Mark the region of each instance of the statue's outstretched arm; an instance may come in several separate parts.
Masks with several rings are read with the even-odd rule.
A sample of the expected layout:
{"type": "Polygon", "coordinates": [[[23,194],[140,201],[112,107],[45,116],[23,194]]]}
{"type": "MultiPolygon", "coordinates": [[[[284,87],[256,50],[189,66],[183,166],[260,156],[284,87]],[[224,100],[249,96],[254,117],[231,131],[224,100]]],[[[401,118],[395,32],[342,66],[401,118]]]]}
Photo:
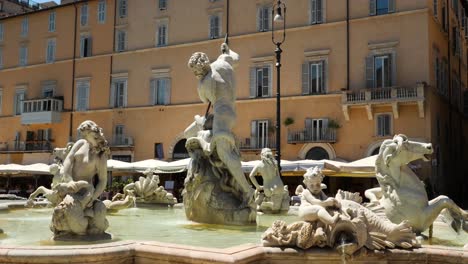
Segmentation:
{"type": "Polygon", "coordinates": [[[240,58],[239,54],[238,54],[230,49],[228,45],[225,43],[224,42],[221,46],[221,50],[222,54],[228,55],[226,59],[232,66],[234,68],[238,65],[240,58]]]}

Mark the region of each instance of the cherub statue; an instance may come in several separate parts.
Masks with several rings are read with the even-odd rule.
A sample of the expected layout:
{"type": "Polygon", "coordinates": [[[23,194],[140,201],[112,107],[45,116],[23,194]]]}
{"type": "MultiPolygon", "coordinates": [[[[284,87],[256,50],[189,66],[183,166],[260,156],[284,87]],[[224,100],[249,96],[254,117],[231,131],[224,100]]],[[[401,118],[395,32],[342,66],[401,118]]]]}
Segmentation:
{"type": "Polygon", "coordinates": [[[322,190],[322,185],[323,175],[318,167],[313,168],[309,168],[304,175],[303,183],[307,186],[306,187],[301,194],[301,205],[299,208],[299,216],[302,220],[307,221],[316,221],[318,220],[324,223],[329,225],[333,224],[337,222],[340,214],[336,213],[332,216],[326,209],[327,207],[332,208],[340,208],[340,202],[334,198],[328,198],[322,190]]]}

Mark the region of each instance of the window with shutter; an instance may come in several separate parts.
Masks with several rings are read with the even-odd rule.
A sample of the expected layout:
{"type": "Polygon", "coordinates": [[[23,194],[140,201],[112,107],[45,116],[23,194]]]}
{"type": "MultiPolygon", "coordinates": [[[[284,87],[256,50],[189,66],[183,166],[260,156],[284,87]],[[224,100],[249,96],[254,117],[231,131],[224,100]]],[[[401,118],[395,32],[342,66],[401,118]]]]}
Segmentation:
{"type": "Polygon", "coordinates": [[[255,77],[254,75],[255,80],[253,84],[255,88],[254,91],[255,92],[254,97],[270,97],[271,95],[271,67],[267,66],[263,66],[261,67],[256,67],[255,70],[255,77]]]}
{"type": "Polygon", "coordinates": [[[159,0],[159,10],[166,10],[167,8],[167,0],[159,0]]]}
{"type": "Polygon", "coordinates": [[[258,29],[260,32],[269,31],[270,29],[270,22],[271,24],[270,17],[271,9],[272,8],[263,6],[264,7],[259,7],[258,11],[258,15],[257,19],[258,29]]]}
{"type": "Polygon", "coordinates": [[[29,27],[29,22],[28,17],[24,17],[21,24],[21,35],[22,37],[26,37],[28,35],[29,27]]]}
{"type": "Polygon", "coordinates": [[[387,54],[386,55],[382,55],[374,56],[374,86],[371,88],[380,88],[391,87],[392,85],[392,70],[391,55],[387,54]]]}
{"type": "Polygon", "coordinates": [[[82,35],[80,39],[80,56],[83,57],[90,57],[91,55],[92,48],[91,37],[88,35],[82,35]]]}
{"type": "Polygon", "coordinates": [[[122,30],[118,30],[117,33],[117,40],[116,50],[117,52],[121,52],[126,50],[126,44],[127,40],[126,31],[122,30]]]}
{"type": "Polygon", "coordinates": [[[325,70],[326,72],[325,60],[321,60],[319,61],[313,61],[308,63],[303,70],[303,78],[309,78],[306,82],[302,84],[307,86],[304,91],[303,89],[303,94],[321,94],[326,93],[325,80],[325,70]],[[304,71],[307,70],[306,74],[304,71]]]}
{"type": "Polygon", "coordinates": [[[210,30],[209,35],[210,39],[214,39],[219,38],[220,34],[220,16],[218,15],[214,15],[210,16],[210,30]]]}
{"type": "Polygon", "coordinates": [[[127,15],[127,10],[128,6],[126,5],[128,5],[127,0],[119,0],[118,3],[118,13],[120,18],[125,18],[127,15]]]}
{"type": "Polygon", "coordinates": [[[377,125],[377,136],[390,136],[391,134],[391,115],[389,114],[379,114],[376,119],[377,125]]]}
{"type": "Polygon", "coordinates": [[[167,44],[167,24],[163,23],[158,26],[158,38],[157,46],[166,46],[167,44]]]}
{"type": "Polygon", "coordinates": [[[112,87],[111,96],[111,107],[116,108],[118,108],[125,107],[127,99],[126,100],[127,90],[127,80],[125,79],[117,79],[119,80],[114,80],[112,87]]]}
{"type": "Polygon", "coordinates": [[[104,0],[100,0],[98,4],[98,22],[101,23],[105,23],[106,15],[106,1],[104,0]]]}
{"type": "Polygon", "coordinates": [[[324,5],[323,0],[310,0],[310,24],[316,24],[323,23],[323,21],[324,5]]]}
{"type": "Polygon", "coordinates": [[[87,81],[81,81],[77,82],[77,95],[76,110],[79,111],[84,111],[88,110],[89,98],[89,90],[90,84],[89,80],[85,80],[87,81]]]}
{"type": "Polygon", "coordinates": [[[433,14],[436,19],[438,15],[438,0],[433,0],[433,14]]]}
{"type": "Polygon", "coordinates": [[[262,148],[269,147],[268,141],[268,120],[255,120],[251,122],[251,140],[250,138],[251,147],[260,149],[262,148]]]}
{"type": "Polygon", "coordinates": [[[20,46],[20,52],[19,65],[22,66],[26,66],[27,64],[28,51],[28,47],[24,45],[22,46],[20,46]]]}
{"type": "Polygon", "coordinates": [[[80,13],[80,25],[83,26],[87,26],[88,24],[88,5],[89,4],[85,3],[81,6],[80,13]]]}
{"type": "Polygon", "coordinates": [[[0,41],[3,41],[4,39],[4,27],[3,23],[0,23],[0,41]]]}
{"type": "Polygon", "coordinates": [[[48,31],[51,32],[55,32],[56,24],[55,25],[56,21],[56,13],[54,12],[50,12],[49,15],[48,31]]]}
{"type": "Polygon", "coordinates": [[[55,61],[56,42],[56,40],[54,39],[50,39],[48,40],[47,41],[46,58],[46,63],[50,63],[55,61]]]}
{"type": "Polygon", "coordinates": [[[14,114],[16,115],[20,115],[23,111],[23,101],[25,100],[26,94],[25,96],[26,91],[24,89],[20,89],[16,91],[14,98],[14,114]]]}

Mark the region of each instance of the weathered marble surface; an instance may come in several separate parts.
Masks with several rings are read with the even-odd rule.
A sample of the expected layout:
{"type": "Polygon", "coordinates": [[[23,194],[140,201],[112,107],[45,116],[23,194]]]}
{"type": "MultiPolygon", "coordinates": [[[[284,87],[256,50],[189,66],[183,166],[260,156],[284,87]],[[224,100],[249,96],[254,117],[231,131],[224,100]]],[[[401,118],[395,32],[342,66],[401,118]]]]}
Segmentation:
{"type": "Polygon", "coordinates": [[[125,195],[130,191],[134,192],[135,197],[137,202],[140,201],[147,203],[166,204],[172,205],[177,203],[177,199],[170,193],[165,190],[163,186],[159,186],[160,180],[158,175],[154,174],[154,170],[149,169],[145,171],[145,177],[140,177],[138,181],[126,185],[123,189],[125,195]]]}
{"type": "Polygon", "coordinates": [[[277,163],[274,158],[271,149],[265,147],[261,152],[261,161],[254,167],[249,176],[250,180],[256,188],[255,195],[255,202],[257,205],[257,211],[275,214],[275,213],[286,212],[289,210],[290,196],[289,197],[288,187],[283,184],[278,169],[277,163]],[[258,173],[263,179],[263,186],[259,185],[255,177],[258,173]]]}
{"type": "Polygon", "coordinates": [[[357,251],[364,247],[371,250],[400,247],[405,248],[419,247],[420,245],[408,222],[404,222],[397,224],[392,223],[385,217],[381,217],[362,205],[362,199],[358,193],[352,193],[339,190],[335,198],[327,197],[322,190],[323,175],[318,167],[307,169],[304,175],[304,182],[306,189],[297,189],[301,199],[301,204],[298,210],[298,218],[301,220],[288,225],[283,221],[277,220],[272,225],[262,236],[262,242],[264,246],[298,247],[305,249],[313,247],[332,247],[348,255],[352,255],[357,251]]]}
{"type": "Polygon", "coordinates": [[[377,211],[382,208],[389,220],[395,223],[399,223],[403,221],[407,221],[416,233],[420,233],[427,229],[436,219],[441,211],[445,209],[449,210],[457,224],[451,224],[456,228],[462,228],[468,231],[468,213],[457,206],[451,199],[446,196],[441,195],[434,199],[429,201],[423,182],[419,180],[416,174],[407,166],[409,162],[421,159],[425,161],[429,160],[427,156],[433,153],[432,144],[411,141],[404,135],[396,135],[393,139],[385,140],[382,144],[376,162],[376,177],[379,183],[380,187],[367,190],[365,193],[366,197],[370,199],[371,203],[370,208],[377,211]]]}
{"type": "Polygon", "coordinates": [[[240,155],[232,130],[235,124],[236,114],[235,108],[236,90],[234,76],[234,68],[239,60],[239,55],[232,51],[225,42],[221,47],[221,55],[211,65],[206,54],[199,52],[194,53],[189,60],[188,66],[199,80],[198,91],[201,100],[212,105],[213,113],[204,117],[196,116],[195,121],[184,131],[187,139],[186,147],[191,158],[192,158],[184,184],[185,188],[183,192],[184,202],[187,218],[197,222],[223,224],[235,224],[240,225],[250,223],[255,223],[256,207],[254,200],[254,192],[247,180],[242,170],[240,155]]]}
{"type": "Polygon", "coordinates": [[[54,210],[50,227],[56,240],[93,240],[110,239],[110,235],[104,232],[108,226],[108,222],[106,218],[106,207],[103,202],[98,199],[106,187],[107,179],[107,161],[110,151],[108,145],[101,128],[91,120],[82,122],[78,128],[78,130],[83,138],[74,143],[65,157],[59,173],[54,177],[55,181],[52,185],[49,196],[56,196],[58,203],[54,210]],[[97,181],[93,185],[93,180],[97,175],[97,181]]]}

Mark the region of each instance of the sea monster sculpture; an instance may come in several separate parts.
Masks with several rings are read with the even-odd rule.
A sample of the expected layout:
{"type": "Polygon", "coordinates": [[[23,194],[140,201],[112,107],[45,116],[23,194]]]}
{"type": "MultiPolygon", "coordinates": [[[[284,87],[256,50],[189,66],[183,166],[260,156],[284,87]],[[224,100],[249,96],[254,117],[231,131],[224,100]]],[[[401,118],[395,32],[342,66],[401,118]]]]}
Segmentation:
{"type": "Polygon", "coordinates": [[[395,135],[393,139],[385,140],[382,144],[375,163],[376,171],[376,176],[380,186],[376,188],[370,189],[365,192],[366,197],[370,199],[372,205],[368,208],[376,208],[376,204],[381,206],[389,220],[395,223],[399,223],[403,221],[407,221],[414,231],[419,234],[428,228],[435,220],[443,209],[448,209],[453,217],[459,224],[451,226],[458,228],[462,227],[468,233],[468,214],[454,203],[451,199],[446,196],[441,195],[429,201],[423,182],[419,180],[415,173],[407,166],[409,162],[421,159],[425,161],[429,160],[427,156],[433,153],[432,143],[422,143],[408,140],[407,136],[401,135],[395,135]]]}
{"type": "Polygon", "coordinates": [[[156,203],[163,204],[167,204],[171,205],[177,203],[177,199],[170,193],[165,190],[163,186],[159,186],[160,181],[159,176],[155,174],[153,169],[147,169],[144,173],[145,177],[140,177],[138,181],[126,185],[123,189],[124,194],[127,195],[131,191],[133,192],[137,202],[156,203]]]}

